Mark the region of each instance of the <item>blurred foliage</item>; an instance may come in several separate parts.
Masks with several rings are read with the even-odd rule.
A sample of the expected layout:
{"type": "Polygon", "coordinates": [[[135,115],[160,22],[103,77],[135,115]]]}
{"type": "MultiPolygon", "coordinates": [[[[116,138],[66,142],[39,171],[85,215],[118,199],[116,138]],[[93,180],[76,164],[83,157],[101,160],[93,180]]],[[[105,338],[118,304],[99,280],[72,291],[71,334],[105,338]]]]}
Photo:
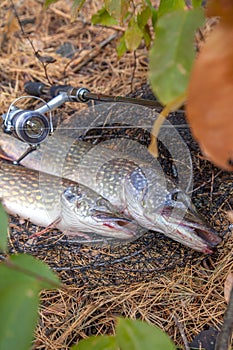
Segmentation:
{"type": "MultiPolygon", "coordinates": [[[[39,304],[39,294],[42,289],[51,289],[58,288],[60,284],[58,277],[53,273],[47,265],[31,256],[22,254],[10,256],[0,263],[0,350],[7,350],[12,349],[23,350],[30,349],[33,341],[33,335],[39,316],[38,310],[39,304]]],[[[0,238],[1,250],[6,253],[7,249],[8,217],[1,204],[0,207],[0,238]]]]}
{"type": "Polygon", "coordinates": [[[195,56],[195,52],[193,43],[195,31],[204,23],[204,18],[202,8],[197,8],[187,11],[186,12],[181,8],[174,11],[164,14],[158,19],[156,30],[156,39],[151,48],[149,58],[150,65],[149,66],[149,76],[152,88],[158,99],[165,105],[176,99],[184,93],[188,85],[190,74],[195,56]]]}
{"type": "Polygon", "coordinates": [[[0,203],[0,250],[4,252],[7,252],[7,245],[8,227],[8,217],[5,211],[1,202],[0,203]]]}
{"type": "MultiPolygon", "coordinates": [[[[150,0],[140,0],[136,1],[120,0],[104,0],[99,4],[102,6],[98,12],[92,16],[92,23],[107,26],[111,26],[118,25],[122,27],[123,33],[120,38],[116,47],[119,59],[123,55],[128,51],[136,51],[143,41],[147,49],[150,61],[149,72],[149,77],[152,89],[154,93],[161,103],[165,105],[177,99],[186,92],[193,61],[195,56],[194,45],[193,46],[196,29],[204,24],[204,12],[201,6],[202,1],[198,0],[192,0],[192,7],[187,7],[185,0],[161,0],[158,8],[155,8],[150,0]]],[[[82,7],[85,3],[85,0],[74,0],[72,8],[72,15],[74,19],[82,7]]],[[[57,0],[45,0],[45,7],[47,7],[57,0]]]]}
{"type": "Polygon", "coordinates": [[[232,107],[233,85],[233,0],[213,0],[208,2],[206,12],[207,16],[219,16],[219,21],[208,35],[192,68],[192,72],[187,92],[186,117],[192,128],[192,132],[198,143],[204,155],[217,166],[228,171],[233,171],[233,116],[232,107]]]}
{"type": "Polygon", "coordinates": [[[128,319],[118,318],[117,321],[116,332],[116,336],[95,336],[82,340],[76,345],[71,348],[73,350],[119,350],[117,349],[126,350],[149,350],[154,349],[173,350],[177,349],[167,334],[157,327],[148,324],[142,321],[138,320],[132,320],[128,319]]]}

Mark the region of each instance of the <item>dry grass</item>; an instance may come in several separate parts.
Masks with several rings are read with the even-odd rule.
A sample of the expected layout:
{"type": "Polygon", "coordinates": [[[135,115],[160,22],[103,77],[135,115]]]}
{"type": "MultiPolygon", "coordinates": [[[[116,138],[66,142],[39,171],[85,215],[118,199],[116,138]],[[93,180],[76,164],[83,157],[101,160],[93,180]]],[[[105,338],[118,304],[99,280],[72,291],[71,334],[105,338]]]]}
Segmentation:
{"type": "MultiPolygon", "coordinates": [[[[228,273],[233,267],[233,239],[231,233],[227,233],[218,251],[210,258],[189,250],[159,235],[147,234],[137,242],[122,248],[99,248],[73,244],[62,239],[60,235],[42,238],[34,245],[29,247],[25,244],[29,233],[37,228],[27,224],[21,225],[12,219],[12,237],[11,248],[12,252],[28,252],[44,260],[57,271],[64,283],[64,288],[55,292],[42,292],[41,299],[40,320],[36,333],[34,349],[68,349],[70,345],[79,339],[92,334],[113,333],[115,318],[119,315],[132,318],[139,318],[159,326],[169,333],[176,343],[182,345],[182,338],[176,325],[175,318],[179,320],[189,341],[204,328],[212,326],[219,329],[226,306],[223,295],[224,282],[228,273]]],[[[126,95],[141,88],[147,79],[147,55],[143,47],[138,50],[135,58],[132,53],[128,53],[121,60],[117,60],[115,49],[119,28],[110,29],[90,26],[90,15],[95,12],[99,6],[97,1],[89,1],[76,23],[70,23],[70,7],[67,1],[59,1],[46,12],[42,9],[41,1],[32,0],[22,1],[14,1],[26,32],[39,54],[53,57],[57,62],[47,65],[47,73],[51,82],[84,86],[95,92],[126,95]],[[55,51],[66,42],[72,44],[75,50],[73,59],[62,57],[55,51]],[[98,46],[112,35],[116,36],[103,49],[98,46]]],[[[48,84],[42,65],[35,56],[31,46],[18,28],[9,6],[9,1],[2,1],[0,7],[0,17],[1,21],[0,34],[1,53],[0,60],[0,113],[4,113],[14,99],[23,94],[23,84],[29,80],[37,80],[48,84]]],[[[190,140],[195,170],[195,182],[194,201],[218,231],[222,232],[228,228],[225,211],[232,208],[232,175],[220,172],[202,158],[194,142],[190,140]]],[[[70,112],[75,106],[66,106],[66,111],[70,112]]]]}
{"type": "Polygon", "coordinates": [[[38,337],[35,345],[36,349],[44,348],[45,333],[51,331],[46,343],[48,349],[58,349],[63,348],[64,344],[70,344],[79,338],[92,334],[100,334],[108,332],[114,332],[114,326],[115,317],[121,315],[132,318],[140,318],[146,321],[157,325],[166,330],[177,343],[181,343],[179,332],[174,321],[174,315],[182,323],[185,333],[189,340],[207,326],[212,326],[218,329],[221,323],[223,311],[226,306],[223,296],[223,284],[227,274],[232,267],[232,256],[231,247],[233,242],[231,238],[227,254],[227,247],[220,254],[216,263],[211,269],[198,266],[190,266],[183,269],[178,269],[166,276],[157,276],[152,281],[143,283],[136,283],[129,286],[119,286],[101,287],[90,290],[85,287],[77,288],[73,286],[56,293],[47,293],[42,296],[41,320],[43,327],[38,328],[38,337]]]}

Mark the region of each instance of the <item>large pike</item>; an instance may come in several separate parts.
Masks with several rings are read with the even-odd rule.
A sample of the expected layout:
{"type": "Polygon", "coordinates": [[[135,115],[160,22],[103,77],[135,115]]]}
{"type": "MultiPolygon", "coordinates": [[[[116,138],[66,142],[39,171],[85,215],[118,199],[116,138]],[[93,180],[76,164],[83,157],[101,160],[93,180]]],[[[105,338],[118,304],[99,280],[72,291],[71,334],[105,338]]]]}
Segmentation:
{"type": "Polygon", "coordinates": [[[29,219],[33,223],[40,226],[57,228],[68,235],[77,235],[86,236],[82,233],[95,233],[103,236],[124,239],[134,238],[137,226],[132,221],[117,213],[114,207],[105,199],[99,194],[87,187],[67,179],[61,179],[46,173],[39,173],[38,171],[15,165],[0,162],[0,198],[8,213],[12,214],[16,214],[25,219],[29,219]]]}
{"type": "MultiPolygon", "coordinates": [[[[187,195],[181,190],[162,172],[160,167],[153,166],[136,158],[129,158],[126,154],[114,151],[102,145],[94,146],[88,143],[81,141],[72,142],[66,138],[52,141],[54,149],[47,154],[44,150],[43,145],[36,151],[27,156],[21,163],[25,166],[77,181],[91,188],[109,200],[119,211],[136,220],[142,227],[163,233],[167,236],[193,249],[206,253],[211,253],[214,247],[218,245],[221,241],[217,234],[200,218],[187,195]],[[66,155],[67,146],[70,144],[66,155]]],[[[0,137],[0,146],[7,155],[17,159],[25,150],[25,144],[3,133],[0,137]]]]}

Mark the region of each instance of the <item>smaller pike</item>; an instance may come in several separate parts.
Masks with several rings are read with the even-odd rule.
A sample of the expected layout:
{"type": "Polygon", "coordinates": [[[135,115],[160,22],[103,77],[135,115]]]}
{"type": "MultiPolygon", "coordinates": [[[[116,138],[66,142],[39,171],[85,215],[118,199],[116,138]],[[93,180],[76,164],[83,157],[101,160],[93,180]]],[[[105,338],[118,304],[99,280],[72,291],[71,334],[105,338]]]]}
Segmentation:
{"type": "Polygon", "coordinates": [[[0,197],[7,212],[14,215],[18,215],[24,219],[28,219],[35,224],[44,227],[52,226],[57,228],[68,235],[77,235],[86,236],[81,233],[95,233],[103,236],[124,239],[134,238],[137,227],[132,221],[117,213],[112,205],[100,195],[85,186],[66,179],[61,179],[51,175],[32,170],[22,167],[0,162],[0,197]]]}
{"type": "MultiPolygon", "coordinates": [[[[129,157],[125,154],[101,145],[94,146],[82,141],[74,141],[62,137],[57,140],[53,140],[52,150],[47,155],[42,146],[22,160],[22,165],[56,175],[61,171],[62,177],[77,181],[91,188],[107,199],[121,212],[137,221],[139,225],[147,229],[157,231],[195,250],[207,253],[212,253],[213,249],[221,242],[221,238],[199,217],[188,196],[175,185],[161,170],[159,166],[152,166],[140,159],[129,157]],[[67,153],[67,145],[70,146],[67,153]]],[[[5,153],[14,159],[18,159],[27,146],[18,140],[1,132],[0,138],[0,146],[5,153]]]]}

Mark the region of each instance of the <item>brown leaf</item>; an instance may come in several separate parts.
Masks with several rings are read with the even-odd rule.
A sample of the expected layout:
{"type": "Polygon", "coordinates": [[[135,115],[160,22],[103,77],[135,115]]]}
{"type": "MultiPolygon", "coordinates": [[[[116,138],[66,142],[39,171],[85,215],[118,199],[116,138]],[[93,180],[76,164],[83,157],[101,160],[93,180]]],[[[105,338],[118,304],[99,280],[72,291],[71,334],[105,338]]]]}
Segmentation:
{"type": "Polygon", "coordinates": [[[233,287],[233,274],[231,271],[227,276],[227,277],[224,284],[224,296],[227,303],[229,303],[230,296],[231,290],[233,287]]]}
{"type": "Polygon", "coordinates": [[[233,14],[233,4],[232,0],[210,0],[208,3],[208,5],[206,10],[206,14],[208,17],[219,16],[223,18],[221,19],[225,22],[231,23],[232,22],[233,14]]]}
{"type": "Polygon", "coordinates": [[[50,56],[43,56],[38,53],[40,52],[36,52],[35,56],[37,57],[39,61],[43,63],[48,64],[56,62],[56,59],[50,56]]]}
{"type": "Polygon", "coordinates": [[[232,106],[233,98],[233,21],[230,25],[219,23],[209,36],[194,64],[188,89],[187,108],[186,106],[187,117],[194,135],[199,143],[204,154],[214,163],[218,166],[228,170],[233,170],[233,108],[232,106]]]}

